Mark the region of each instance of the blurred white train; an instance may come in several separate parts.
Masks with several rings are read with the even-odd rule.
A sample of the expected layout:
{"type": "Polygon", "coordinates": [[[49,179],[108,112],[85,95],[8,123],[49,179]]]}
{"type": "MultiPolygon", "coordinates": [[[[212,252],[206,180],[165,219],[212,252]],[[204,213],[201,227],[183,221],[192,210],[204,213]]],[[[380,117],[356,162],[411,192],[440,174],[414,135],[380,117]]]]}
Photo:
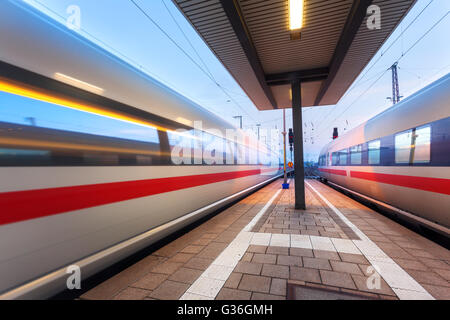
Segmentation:
{"type": "Polygon", "coordinates": [[[450,219],[450,74],[447,75],[352,130],[334,140],[322,149],[319,159],[319,173],[322,179],[329,181],[337,186],[399,214],[410,221],[423,225],[449,237],[450,219]]]}
{"type": "Polygon", "coordinates": [[[281,173],[279,154],[254,140],[241,143],[223,138],[205,130],[200,136],[192,130],[193,121],[201,120],[204,128],[224,130],[232,126],[180,95],[58,23],[49,19],[21,1],[0,1],[0,285],[0,299],[50,297],[66,288],[67,266],[74,264],[80,266],[83,279],[173,232],[277,178],[281,173]],[[209,148],[209,155],[215,159],[219,151],[230,162],[206,165],[208,159],[195,158],[195,154],[182,156],[197,164],[174,165],[170,154],[180,141],[202,152],[209,148]],[[256,158],[248,155],[256,150],[256,158]],[[182,135],[175,130],[186,129],[182,135]]]}

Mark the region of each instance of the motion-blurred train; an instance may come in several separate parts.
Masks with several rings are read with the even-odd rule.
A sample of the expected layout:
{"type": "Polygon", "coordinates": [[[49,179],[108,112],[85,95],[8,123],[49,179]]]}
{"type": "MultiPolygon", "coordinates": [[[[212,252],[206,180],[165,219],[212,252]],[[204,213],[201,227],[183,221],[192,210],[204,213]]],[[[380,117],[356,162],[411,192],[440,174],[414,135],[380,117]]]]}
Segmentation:
{"type": "Polygon", "coordinates": [[[209,128],[224,131],[232,126],[96,45],[20,1],[0,1],[0,295],[0,299],[19,298],[45,298],[66,289],[67,266],[74,265],[80,266],[83,279],[156,241],[180,228],[277,178],[281,173],[279,153],[254,139],[243,143],[221,137],[209,128]],[[184,148],[179,154],[186,162],[175,166],[173,159],[174,148],[181,144],[192,146],[195,152],[186,154],[184,148]],[[204,130],[200,135],[191,128],[196,120],[201,120],[204,130]],[[220,155],[229,161],[220,163],[220,155]],[[256,152],[256,157],[247,156],[256,152]]]}
{"type": "Polygon", "coordinates": [[[449,74],[431,84],[404,100],[333,141],[323,148],[319,157],[319,173],[322,178],[348,191],[384,207],[410,221],[438,232],[449,238],[450,218],[450,74],[449,74]]]}

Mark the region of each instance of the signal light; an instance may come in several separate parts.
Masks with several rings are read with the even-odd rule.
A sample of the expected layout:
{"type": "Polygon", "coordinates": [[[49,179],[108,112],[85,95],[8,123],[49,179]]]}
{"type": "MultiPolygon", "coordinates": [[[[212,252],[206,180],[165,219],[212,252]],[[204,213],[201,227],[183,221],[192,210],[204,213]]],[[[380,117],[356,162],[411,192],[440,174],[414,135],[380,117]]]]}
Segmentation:
{"type": "Polygon", "coordinates": [[[289,130],[289,143],[292,147],[292,145],[294,142],[294,135],[293,130],[291,127],[289,130]]]}
{"type": "Polygon", "coordinates": [[[333,133],[333,140],[338,138],[339,134],[338,136],[338,128],[336,128],[338,127],[334,128],[333,133]]]}

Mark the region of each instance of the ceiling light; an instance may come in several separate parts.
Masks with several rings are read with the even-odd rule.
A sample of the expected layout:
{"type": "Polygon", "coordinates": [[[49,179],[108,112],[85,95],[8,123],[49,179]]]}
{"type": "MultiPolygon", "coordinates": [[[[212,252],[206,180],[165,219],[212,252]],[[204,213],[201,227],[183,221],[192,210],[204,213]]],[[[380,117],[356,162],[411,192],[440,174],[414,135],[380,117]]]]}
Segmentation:
{"type": "Polygon", "coordinates": [[[289,23],[289,27],[292,31],[301,29],[303,26],[303,18],[304,4],[304,0],[289,0],[289,16],[290,20],[289,23]]]}

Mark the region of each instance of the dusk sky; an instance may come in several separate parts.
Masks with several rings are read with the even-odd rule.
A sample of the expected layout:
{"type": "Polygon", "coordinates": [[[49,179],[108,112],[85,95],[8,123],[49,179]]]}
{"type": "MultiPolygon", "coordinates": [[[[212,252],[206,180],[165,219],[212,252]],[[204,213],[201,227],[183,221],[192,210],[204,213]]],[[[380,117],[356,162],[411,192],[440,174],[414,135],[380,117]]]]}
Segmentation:
{"type": "MultiPolygon", "coordinates": [[[[256,129],[257,122],[267,128],[282,127],[282,110],[259,112],[232,77],[170,0],[135,0],[158,25],[154,24],[138,10],[130,0],[13,0],[28,2],[54,19],[64,23],[68,17],[67,8],[73,4],[81,8],[81,34],[194,101],[203,107],[234,124],[239,125],[233,116],[242,115],[244,127],[256,129]],[[210,72],[221,87],[234,99],[231,100],[207,75],[210,72]]],[[[395,62],[399,61],[400,94],[405,98],[450,71],[450,43],[449,38],[450,28],[450,0],[419,0],[413,8],[336,106],[304,108],[304,129],[306,133],[305,160],[316,160],[320,149],[331,140],[332,128],[337,126],[341,134],[355,127],[391,106],[391,102],[386,98],[391,96],[391,72],[386,70],[395,62]],[[405,30],[404,35],[398,37],[405,30]]],[[[287,110],[288,127],[292,127],[291,111],[287,110]]]]}

